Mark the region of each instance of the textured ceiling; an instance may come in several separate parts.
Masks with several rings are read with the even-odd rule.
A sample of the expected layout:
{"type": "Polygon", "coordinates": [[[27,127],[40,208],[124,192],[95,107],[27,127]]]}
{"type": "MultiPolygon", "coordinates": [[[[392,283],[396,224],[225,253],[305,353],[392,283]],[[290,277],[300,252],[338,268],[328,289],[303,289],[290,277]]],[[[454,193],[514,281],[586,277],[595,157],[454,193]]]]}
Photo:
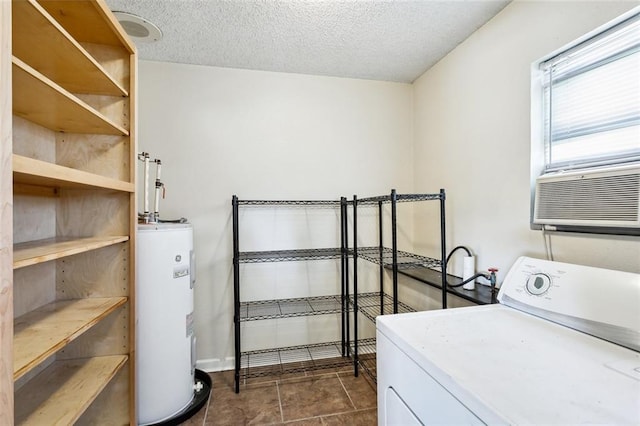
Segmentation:
{"type": "Polygon", "coordinates": [[[164,34],[162,40],[152,44],[138,43],[139,58],[149,60],[283,72],[403,82],[412,82],[507,5],[509,0],[463,1],[459,0],[437,1],[429,0],[395,1],[353,0],[349,1],[201,0],[106,0],[112,10],[132,13],[156,24],[164,34]]]}

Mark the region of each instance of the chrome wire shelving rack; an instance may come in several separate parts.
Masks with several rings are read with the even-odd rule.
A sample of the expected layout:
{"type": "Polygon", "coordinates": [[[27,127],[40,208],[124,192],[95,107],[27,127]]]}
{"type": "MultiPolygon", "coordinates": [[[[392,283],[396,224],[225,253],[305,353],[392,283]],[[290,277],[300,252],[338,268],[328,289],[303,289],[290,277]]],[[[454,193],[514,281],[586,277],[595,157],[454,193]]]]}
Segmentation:
{"type": "Polygon", "coordinates": [[[375,383],[376,379],[375,356],[375,339],[368,339],[366,343],[358,338],[358,313],[375,323],[375,317],[379,315],[414,312],[414,308],[398,300],[398,274],[400,270],[425,269],[439,272],[441,277],[442,299],[442,307],[447,308],[447,293],[446,272],[445,192],[442,188],[438,193],[428,194],[399,194],[393,189],[389,195],[378,196],[358,199],[356,195],[349,203],[353,209],[353,245],[349,252],[353,257],[353,293],[349,294],[351,290],[347,279],[346,288],[347,296],[353,312],[353,325],[354,335],[350,347],[353,360],[354,373],[357,377],[361,368],[375,383]],[[404,251],[398,250],[397,211],[397,203],[420,201],[434,201],[439,203],[440,223],[440,260],[404,251]],[[358,208],[363,207],[377,207],[378,211],[378,225],[379,243],[377,247],[358,247],[358,208]],[[378,265],[379,269],[379,292],[359,293],[358,286],[358,259],[363,259],[378,265]],[[383,233],[384,213],[383,204],[390,204],[391,247],[385,247],[383,233]],[[392,289],[391,294],[385,293],[384,286],[385,269],[391,269],[392,289]]]}
{"type": "Polygon", "coordinates": [[[442,279],[443,307],[446,307],[446,280],[441,271],[446,270],[444,263],[445,256],[444,189],[435,194],[398,194],[393,189],[389,195],[358,199],[355,195],[352,202],[343,197],[339,200],[239,200],[237,196],[232,198],[233,236],[235,359],[235,391],[239,392],[240,383],[251,378],[275,374],[279,375],[311,370],[342,367],[352,365],[356,377],[362,369],[374,382],[376,379],[376,338],[358,339],[358,312],[371,321],[375,322],[375,316],[415,311],[412,307],[398,300],[398,272],[427,270],[438,273],[442,279]],[[262,251],[239,251],[239,208],[279,207],[290,208],[340,208],[340,247],[262,251]],[[298,298],[248,301],[241,300],[240,264],[323,260],[341,259],[341,294],[298,298]],[[320,315],[341,314],[341,341],[246,351],[241,352],[241,322],[320,315]],[[440,235],[442,256],[440,260],[399,250],[397,240],[397,203],[437,200],[440,204],[440,235]],[[379,245],[375,247],[358,247],[358,208],[378,206],[379,245]],[[358,272],[357,263],[360,258],[379,265],[379,292],[358,293],[358,272]],[[391,204],[391,247],[385,247],[383,239],[383,204],[391,204]],[[349,247],[349,233],[347,227],[347,210],[350,205],[353,210],[353,247],[349,247]],[[384,293],[384,269],[392,270],[392,294],[384,293]],[[353,271],[349,273],[351,256],[353,271]]]}
{"type": "Polygon", "coordinates": [[[277,375],[351,365],[348,343],[349,339],[347,330],[349,305],[346,298],[345,287],[345,278],[348,265],[347,259],[348,255],[346,236],[346,199],[334,200],[240,200],[235,194],[232,198],[234,294],[235,378],[235,391],[239,393],[240,383],[251,378],[269,375],[277,375]],[[240,221],[239,208],[250,208],[280,207],[289,208],[340,209],[341,247],[260,251],[240,251],[239,241],[240,221]],[[341,294],[296,298],[248,301],[241,298],[240,265],[261,263],[326,260],[341,259],[341,294]],[[336,342],[317,343],[290,347],[280,347],[246,351],[242,351],[241,342],[242,322],[252,321],[322,315],[341,314],[341,340],[336,342]]]}

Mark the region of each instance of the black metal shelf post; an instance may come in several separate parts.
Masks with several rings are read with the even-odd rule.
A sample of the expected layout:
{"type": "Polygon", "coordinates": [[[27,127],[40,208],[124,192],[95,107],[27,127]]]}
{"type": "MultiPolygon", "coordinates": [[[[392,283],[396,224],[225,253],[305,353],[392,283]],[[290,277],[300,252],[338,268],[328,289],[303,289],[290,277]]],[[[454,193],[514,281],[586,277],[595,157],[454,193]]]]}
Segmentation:
{"type": "Polygon", "coordinates": [[[359,374],[358,367],[358,328],[357,323],[358,301],[358,270],[357,266],[358,254],[357,231],[357,206],[358,204],[356,196],[354,194],[352,207],[353,209],[353,267],[354,270],[353,275],[354,290],[353,299],[354,325],[354,344],[353,348],[354,374],[357,378],[359,374]]]}
{"type": "Polygon", "coordinates": [[[385,298],[384,289],[384,249],[383,226],[383,205],[382,201],[378,201],[378,215],[379,249],[379,287],[380,309],[380,315],[384,315],[384,302],[385,298]]]}
{"type": "Polygon", "coordinates": [[[342,321],[343,332],[342,335],[342,357],[350,356],[350,349],[349,342],[350,338],[349,323],[349,280],[348,257],[348,237],[347,214],[347,200],[345,197],[341,197],[340,203],[341,225],[341,285],[342,321]]]}
{"type": "Polygon", "coordinates": [[[445,234],[446,230],[445,223],[445,200],[446,198],[444,189],[440,189],[440,219],[441,231],[440,229],[441,237],[441,275],[442,297],[442,308],[445,309],[447,308],[447,282],[446,273],[447,269],[446,262],[446,243],[445,234]]]}
{"type": "Polygon", "coordinates": [[[393,312],[394,314],[398,313],[398,255],[397,232],[397,195],[395,189],[392,188],[390,198],[391,205],[392,239],[392,270],[393,312]]]}
{"type": "Polygon", "coordinates": [[[348,333],[349,319],[347,224],[347,205],[345,197],[339,201],[321,200],[240,200],[233,194],[232,203],[234,298],[235,378],[235,392],[239,393],[241,376],[246,378],[306,370],[329,368],[350,365],[348,333]],[[340,248],[321,248],[241,252],[239,245],[239,210],[240,206],[282,206],[296,208],[303,207],[340,208],[340,248]],[[320,296],[243,302],[241,297],[240,264],[320,260],[341,259],[341,290],[339,295],[320,296]],[[247,321],[287,318],[340,313],[341,317],[341,341],[282,348],[275,348],[244,352],[241,351],[241,323],[247,321]]]}
{"type": "Polygon", "coordinates": [[[234,329],[235,351],[235,373],[234,377],[235,381],[235,392],[239,393],[239,375],[241,362],[240,329],[240,297],[239,274],[239,220],[238,197],[234,194],[232,198],[233,242],[233,259],[234,281],[234,329]]]}

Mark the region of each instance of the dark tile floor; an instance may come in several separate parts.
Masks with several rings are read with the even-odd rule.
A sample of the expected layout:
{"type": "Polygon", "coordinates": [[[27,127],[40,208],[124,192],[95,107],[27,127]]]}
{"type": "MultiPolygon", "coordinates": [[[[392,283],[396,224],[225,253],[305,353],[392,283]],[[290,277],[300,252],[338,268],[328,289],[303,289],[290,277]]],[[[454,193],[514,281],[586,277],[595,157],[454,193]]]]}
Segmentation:
{"type": "Polygon", "coordinates": [[[318,371],[252,379],[246,384],[241,386],[239,395],[234,392],[232,371],[210,373],[212,380],[212,390],[208,403],[193,417],[183,424],[192,426],[217,425],[333,425],[366,426],[377,424],[376,394],[374,385],[363,374],[354,378],[352,368],[333,371],[318,371]]]}

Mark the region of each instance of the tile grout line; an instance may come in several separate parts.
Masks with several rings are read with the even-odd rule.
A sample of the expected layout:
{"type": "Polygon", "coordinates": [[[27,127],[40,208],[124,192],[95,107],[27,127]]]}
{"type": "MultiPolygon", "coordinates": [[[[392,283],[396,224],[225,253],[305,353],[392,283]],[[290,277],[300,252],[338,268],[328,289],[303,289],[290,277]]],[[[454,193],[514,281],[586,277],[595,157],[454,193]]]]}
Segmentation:
{"type": "MultiPolygon", "coordinates": [[[[329,417],[337,415],[354,412],[353,410],[335,413],[326,414],[322,414],[314,416],[297,419],[290,420],[286,422],[284,420],[284,415],[281,402],[279,389],[279,385],[282,380],[277,380],[276,383],[280,405],[281,415],[283,425],[284,424],[308,420],[315,419],[319,419],[322,425],[327,425],[323,417],[329,417]]],[[[356,412],[359,411],[354,405],[339,376],[339,372],[328,373],[316,376],[307,376],[305,371],[305,378],[321,377],[325,378],[329,378],[333,376],[337,377],[339,381],[356,412]]],[[[291,381],[295,379],[287,379],[283,381],[291,381]]]]}
{"type": "Polygon", "coordinates": [[[353,407],[354,410],[357,410],[357,408],[354,403],[342,380],[341,379],[339,374],[337,372],[336,374],[341,385],[353,407]]]}
{"type": "Polygon", "coordinates": [[[290,423],[318,419],[323,423],[321,424],[326,424],[325,419],[332,417],[355,413],[360,413],[368,411],[375,411],[377,408],[372,407],[370,408],[365,408],[346,411],[342,411],[328,414],[323,414],[315,416],[301,418],[297,419],[289,420],[282,423],[286,425],[290,423]]]}
{"type": "Polygon", "coordinates": [[[209,396],[207,402],[205,409],[205,413],[203,417],[202,424],[202,426],[204,426],[206,425],[207,415],[208,417],[209,406],[213,401],[213,380],[212,383],[209,396]]]}
{"type": "Polygon", "coordinates": [[[276,389],[278,397],[279,406],[281,418],[281,422],[284,423],[284,415],[282,406],[282,402],[279,387],[279,381],[277,380],[275,381],[276,387],[276,389]]]}

